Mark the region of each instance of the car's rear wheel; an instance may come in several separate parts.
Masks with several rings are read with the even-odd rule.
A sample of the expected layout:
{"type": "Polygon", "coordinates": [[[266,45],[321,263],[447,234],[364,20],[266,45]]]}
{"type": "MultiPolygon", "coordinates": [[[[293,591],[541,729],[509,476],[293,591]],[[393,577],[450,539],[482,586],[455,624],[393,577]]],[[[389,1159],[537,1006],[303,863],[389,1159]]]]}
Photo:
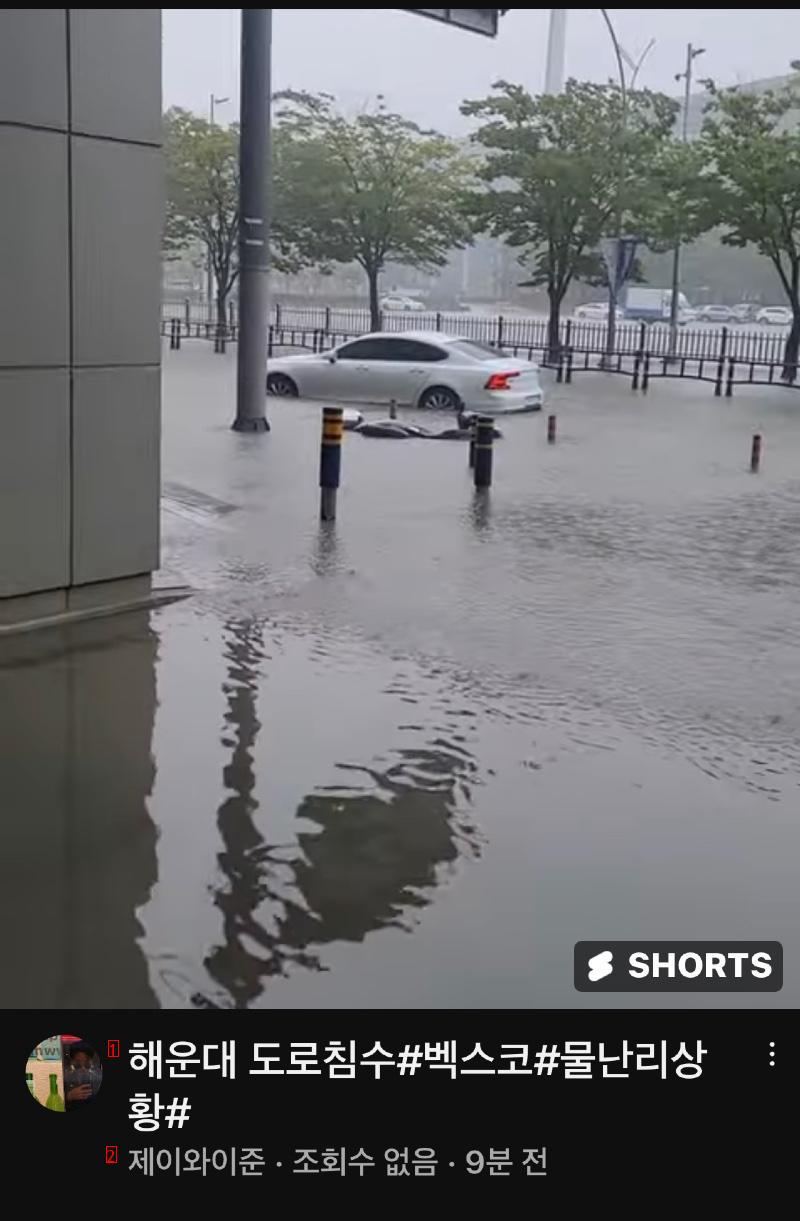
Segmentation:
{"type": "Polygon", "coordinates": [[[459,396],[449,388],[441,386],[435,386],[427,389],[420,397],[419,406],[425,409],[458,411],[462,405],[459,396]]]}
{"type": "Polygon", "coordinates": [[[285,397],[298,397],[298,389],[296,384],[291,377],[282,373],[276,372],[268,374],[267,381],[267,392],[273,395],[285,397]]]}

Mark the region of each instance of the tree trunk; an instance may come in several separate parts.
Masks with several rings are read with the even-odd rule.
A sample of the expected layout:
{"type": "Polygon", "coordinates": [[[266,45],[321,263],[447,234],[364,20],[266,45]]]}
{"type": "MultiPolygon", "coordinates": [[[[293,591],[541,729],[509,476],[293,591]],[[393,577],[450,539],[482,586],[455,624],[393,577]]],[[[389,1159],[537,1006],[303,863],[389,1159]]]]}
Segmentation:
{"type": "Polygon", "coordinates": [[[546,361],[550,364],[558,364],[561,353],[560,322],[560,309],[562,297],[554,290],[548,289],[549,307],[547,351],[546,361]]]}
{"type": "Polygon", "coordinates": [[[781,377],[784,382],[792,384],[797,380],[798,372],[798,352],[800,348],[800,309],[795,307],[792,325],[786,341],[783,358],[783,365],[781,377]]]}
{"type": "Polygon", "coordinates": [[[377,269],[367,268],[366,271],[368,279],[369,289],[370,327],[372,331],[377,331],[381,329],[381,313],[378,295],[378,273],[377,269]]]}
{"type": "Polygon", "coordinates": [[[224,353],[227,330],[226,307],[228,294],[218,286],[216,298],[216,321],[214,351],[216,353],[224,353]]]}
{"type": "Polygon", "coordinates": [[[217,331],[224,330],[227,325],[226,306],[227,308],[227,292],[218,291],[216,299],[216,315],[217,331]]]}

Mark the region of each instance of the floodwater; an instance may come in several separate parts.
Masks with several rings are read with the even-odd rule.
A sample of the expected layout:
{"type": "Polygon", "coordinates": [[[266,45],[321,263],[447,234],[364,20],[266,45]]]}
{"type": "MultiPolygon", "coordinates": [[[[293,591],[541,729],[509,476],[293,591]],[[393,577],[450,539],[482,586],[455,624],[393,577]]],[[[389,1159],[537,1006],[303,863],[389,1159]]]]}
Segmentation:
{"type": "Polygon", "coordinates": [[[164,584],[189,583],[194,596],[169,606],[0,642],[0,678],[5,828],[1,900],[7,933],[2,992],[7,1007],[402,1007],[781,1006],[798,1005],[800,780],[800,396],[784,390],[738,390],[734,400],[714,399],[710,385],[653,383],[648,397],[631,394],[627,380],[589,373],[549,392],[560,430],[556,446],[545,443],[545,414],[502,421],[491,495],[475,498],[462,443],[345,438],[338,522],[322,528],[316,520],[319,406],[270,400],[271,435],[250,438],[230,432],[234,361],[195,343],[164,357],[164,584]],[[781,940],[785,948],[785,989],[772,995],[585,995],[572,989],[572,951],[577,939],[781,940]],[[764,433],[762,473],[748,473],[750,437],[764,433]]]}

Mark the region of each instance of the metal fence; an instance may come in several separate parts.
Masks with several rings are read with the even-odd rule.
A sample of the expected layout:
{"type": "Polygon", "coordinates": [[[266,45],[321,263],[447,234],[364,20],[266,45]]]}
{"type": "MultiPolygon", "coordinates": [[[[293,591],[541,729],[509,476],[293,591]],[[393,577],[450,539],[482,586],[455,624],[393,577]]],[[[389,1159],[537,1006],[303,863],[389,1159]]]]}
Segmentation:
{"type": "MultiPolygon", "coordinates": [[[[675,351],[671,353],[670,327],[666,324],[623,322],[616,327],[616,352],[632,356],[645,350],[658,357],[673,356],[690,360],[728,359],[778,364],[783,358],[786,331],[749,325],[716,328],[683,326],[678,329],[675,351]]],[[[536,355],[548,351],[548,324],[545,318],[492,316],[458,312],[383,311],[380,329],[396,332],[412,330],[434,331],[458,335],[498,347],[528,349],[536,355]]],[[[325,335],[330,346],[371,330],[369,310],[361,308],[299,307],[276,304],[271,311],[271,323],[277,330],[325,335]]],[[[605,344],[606,323],[565,318],[560,324],[559,344],[576,352],[602,352],[605,344]]],[[[165,304],[162,309],[162,320],[180,319],[184,335],[214,337],[218,330],[215,318],[209,318],[206,308],[186,302],[165,304]]],[[[229,338],[235,337],[238,321],[236,303],[230,302],[226,326],[229,338]]]]}
{"type": "MultiPolygon", "coordinates": [[[[724,392],[730,398],[736,385],[779,385],[800,389],[797,363],[787,368],[782,357],[778,361],[753,355],[730,354],[726,333],[722,335],[714,355],[673,355],[647,347],[652,328],[637,328],[640,346],[629,352],[619,347],[610,361],[605,354],[605,332],[601,328],[591,337],[583,337],[583,346],[562,345],[556,357],[539,361],[555,370],[557,382],[571,382],[574,373],[601,371],[630,377],[632,389],[646,391],[651,380],[663,378],[689,379],[713,384],[716,396],[724,392]]],[[[274,321],[269,328],[269,353],[302,350],[319,353],[353,337],[353,333],[338,332],[287,325],[283,318],[279,327],[274,321]]],[[[228,343],[237,341],[238,327],[236,323],[222,327],[210,322],[187,322],[183,317],[162,318],[161,334],[170,340],[170,348],[179,350],[185,340],[198,339],[213,340],[215,352],[225,352],[228,343]]],[[[543,349],[536,344],[505,342],[502,349],[509,354],[535,361],[543,349]]]]}

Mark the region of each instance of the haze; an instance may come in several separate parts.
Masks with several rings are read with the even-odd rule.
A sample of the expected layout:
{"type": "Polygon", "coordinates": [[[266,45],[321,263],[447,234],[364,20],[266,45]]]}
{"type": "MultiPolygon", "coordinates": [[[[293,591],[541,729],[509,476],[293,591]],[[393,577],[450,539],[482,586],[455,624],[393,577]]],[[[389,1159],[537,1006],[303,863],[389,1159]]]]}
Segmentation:
{"type": "MultiPolygon", "coordinates": [[[[483,95],[498,77],[524,83],[535,93],[542,89],[549,9],[512,9],[501,21],[501,32],[494,41],[395,9],[275,9],[274,14],[274,88],[292,87],[334,93],[347,109],[357,109],[382,92],[390,106],[425,124],[453,134],[465,129],[457,108],[464,97],[483,95]]],[[[676,94],[675,73],[681,71],[688,41],[707,49],[697,75],[711,75],[722,85],[788,73],[790,60],[800,53],[800,12],[796,9],[609,9],[623,47],[637,57],[652,37],[656,40],[639,77],[641,84],[676,94]]],[[[164,9],[164,106],[178,105],[207,115],[210,93],[231,99],[217,107],[218,121],[229,122],[238,112],[238,64],[239,10],[164,9]]],[[[616,75],[613,50],[598,9],[568,10],[567,75],[601,81],[616,75]]]]}

